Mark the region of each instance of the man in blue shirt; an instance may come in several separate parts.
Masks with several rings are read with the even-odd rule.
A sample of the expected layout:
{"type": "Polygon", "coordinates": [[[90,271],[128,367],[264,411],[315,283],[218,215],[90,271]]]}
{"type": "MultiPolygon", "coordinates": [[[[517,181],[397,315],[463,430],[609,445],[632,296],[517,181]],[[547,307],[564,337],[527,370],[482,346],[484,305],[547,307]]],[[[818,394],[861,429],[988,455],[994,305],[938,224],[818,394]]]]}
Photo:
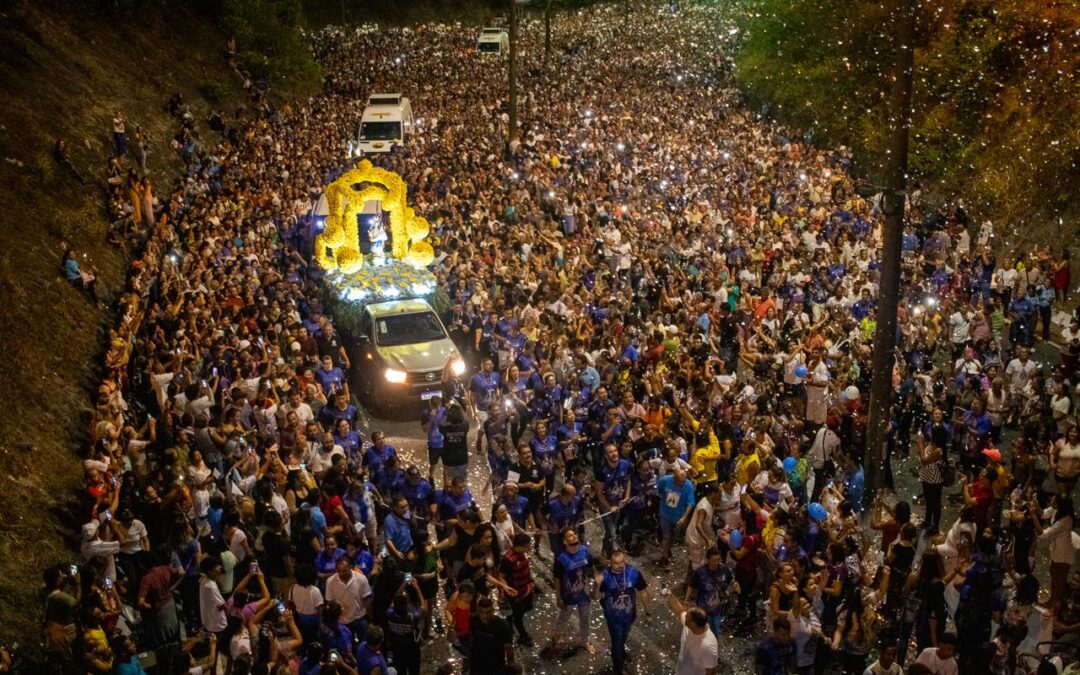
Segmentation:
{"type": "Polygon", "coordinates": [[[382,628],[378,626],[372,626],[367,629],[366,640],[357,647],[355,655],[356,663],[356,672],[360,675],[389,675],[389,666],[381,651],[382,644],[384,636],[382,628]]]}
{"type": "Polygon", "coordinates": [[[625,553],[617,549],[611,554],[609,566],[602,573],[597,575],[594,596],[602,596],[601,603],[611,639],[611,656],[614,675],[623,675],[626,655],[625,645],[631,628],[637,617],[637,610],[639,599],[646,615],[650,614],[650,600],[647,588],[647,581],[637,568],[627,563],[625,553]]]}
{"type": "Polygon", "coordinates": [[[470,405],[479,424],[483,424],[487,419],[488,415],[487,411],[490,405],[497,397],[501,382],[500,374],[493,371],[494,365],[492,360],[489,356],[482,361],[481,370],[473,375],[470,381],[468,392],[470,405]]]}
{"type": "Polygon", "coordinates": [[[431,483],[422,477],[418,468],[414,465],[410,465],[406,470],[406,480],[401,489],[401,493],[408,502],[413,524],[416,529],[426,529],[428,520],[433,517],[435,492],[431,483]]]}
{"type": "Polygon", "coordinates": [[[578,355],[578,366],[580,370],[579,379],[582,387],[592,391],[600,385],[601,379],[597,370],[589,363],[587,357],[583,354],[578,355]]]}
{"type": "Polygon", "coordinates": [[[660,526],[662,538],[660,564],[667,565],[670,561],[671,546],[675,533],[685,528],[695,505],[693,484],[688,480],[684,469],[678,468],[672,473],[661,477],[657,484],[659,503],[660,526]]]}
{"type": "Polygon", "coordinates": [[[373,446],[366,451],[365,456],[365,464],[372,480],[377,483],[386,462],[390,457],[396,457],[396,450],[385,442],[385,432],[380,430],[372,433],[372,438],[373,446]]]}
{"type": "Polygon", "coordinates": [[[608,444],[604,450],[605,461],[601,463],[594,486],[594,492],[598,502],[604,528],[603,546],[605,554],[609,554],[614,548],[614,544],[620,518],[618,511],[629,501],[631,494],[630,486],[631,466],[627,460],[620,458],[617,447],[613,444],[608,444]]]}
{"type": "Polygon", "coordinates": [[[724,564],[719,549],[712,547],[706,553],[706,563],[697,568],[691,575],[685,592],[684,601],[688,603],[692,596],[694,605],[705,611],[710,627],[716,635],[720,635],[724,617],[725,601],[733,579],[731,570],[724,564]]]}
{"type": "Polygon", "coordinates": [[[410,523],[408,502],[402,495],[393,499],[390,515],[389,513],[384,522],[385,542],[390,553],[400,560],[404,559],[406,555],[413,547],[412,528],[410,523]]]}
{"type": "Polygon", "coordinates": [[[576,531],[572,528],[565,528],[560,535],[561,550],[556,556],[553,568],[553,575],[557,581],[555,588],[556,602],[560,610],[552,638],[553,642],[557,641],[561,627],[566,626],[572,612],[577,612],[579,622],[578,631],[580,644],[591,654],[595,651],[589,640],[589,616],[592,599],[589,588],[589,579],[593,570],[593,562],[588,548],[580,542],[576,531]]]}
{"type": "Polygon", "coordinates": [[[583,498],[577,494],[577,488],[571,483],[567,482],[561,489],[559,495],[549,500],[543,510],[542,515],[546,522],[549,535],[549,542],[553,556],[557,557],[563,551],[562,540],[562,533],[567,529],[575,529],[581,524],[583,513],[583,498]]]}
{"type": "Polygon", "coordinates": [[[314,374],[319,383],[323,392],[328,398],[335,394],[339,391],[343,391],[348,399],[348,384],[343,371],[339,368],[334,366],[333,359],[330,355],[326,355],[321,359],[322,365],[314,374]]]}
{"type": "Polygon", "coordinates": [[[869,315],[874,306],[874,303],[870,295],[870,291],[864,288],[861,292],[861,298],[853,304],[851,312],[853,317],[856,321],[861,321],[869,315]]]}

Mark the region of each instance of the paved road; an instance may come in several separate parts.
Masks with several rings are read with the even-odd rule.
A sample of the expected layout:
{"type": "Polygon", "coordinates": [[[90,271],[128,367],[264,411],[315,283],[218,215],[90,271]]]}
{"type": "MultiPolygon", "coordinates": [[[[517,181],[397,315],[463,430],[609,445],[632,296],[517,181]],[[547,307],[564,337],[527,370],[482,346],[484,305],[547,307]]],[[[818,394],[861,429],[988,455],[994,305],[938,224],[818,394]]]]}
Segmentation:
{"type": "MultiPolygon", "coordinates": [[[[535,607],[525,620],[536,643],[532,648],[517,647],[517,654],[527,673],[603,673],[610,665],[608,635],[598,607],[593,607],[591,632],[597,652],[557,653],[548,645],[558,614],[551,588],[551,557],[545,542],[542,547],[542,559],[533,558],[533,566],[540,590],[535,607]]],[[[629,648],[633,657],[627,672],[643,675],[659,675],[674,672],[681,627],[664,602],[659,591],[680,585],[686,566],[685,547],[676,547],[674,561],[669,569],[661,571],[655,563],[657,547],[647,546],[645,552],[633,561],[645,574],[653,593],[654,612],[651,617],[639,619],[632,633],[629,648]]],[[[419,423],[419,406],[415,415],[403,410],[390,416],[375,414],[365,409],[365,438],[376,429],[386,432],[388,442],[401,454],[403,467],[413,463],[426,473],[427,463],[426,441],[419,423]]],[[[726,673],[753,673],[752,653],[758,639],[729,634],[737,626],[729,626],[726,634],[720,636],[721,663],[726,673]]],[[[489,474],[485,460],[471,453],[469,471],[471,487],[482,513],[490,513],[492,498],[490,490],[478,486],[487,486],[489,474]]],[[[896,481],[896,498],[914,502],[921,489],[912,474],[916,461],[907,457],[892,464],[896,481]]],[[[460,656],[443,637],[437,637],[423,647],[423,673],[430,673],[447,661],[460,662],[460,656]]],[[[1033,357],[1045,364],[1058,364],[1058,351],[1053,345],[1038,343],[1033,357]]],[[[599,551],[602,532],[598,523],[587,525],[587,542],[595,544],[591,549],[599,551]]],[[[958,506],[947,499],[942,521],[945,528],[955,519],[958,506]]],[[[1003,454],[1011,444],[1011,432],[1002,445],[1003,454]]],[[[1039,573],[1045,585],[1049,572],[1040,568],[1039,573]]],[[[921,505],[915,505],[915,512],[921,517],[921,505]]],[[[572,635],[572,631],[564,629],[563,634],[572,635]]]]}
{"type": "MultiPolygon", "coordinates": [[[[593,655],[579,649],[573,654],[557,653],[550,646],[550,637],[558,615],[551,584],[551,555],[544,541],[540,560],[534,555],[532,560],[539,591],[534,610],[525,619],[536,644],[531,648],[517,647],[517,654],[527,673],[602,673],[610,665],[609,642],[604,622],[597,606],[592,613],[591,630],[596,651],[593,655]]],[[[654,563],[659,551],[653,545],[634,563],[644,571],[653,593],[654,611],[652,616],[639,618],[628,645],[633,659],[627,672],[643,675],[659,675],[673,672],[681,629],[677,617],[673,616],[658,592],[681,582],[686,563],[685,550],[677,550],[675,559],[668,571],[660,570],[654,563]]],[[[419,423],[419,412],[411,420],[408,411],[381,416],[365,409],[366,437],[375,429],[386,432],[388,443],[397,449],[402,458],[402,465],[415,464],[425,472],[427,467],[426,441],[419,423]]],[[[450,660],[460,662],[460,655],[449,646],[445,638],[437,637],[423,647],[424,673],[432,673],[437,666],[450,660]]],[[[752,662],[745,652],[753,646],[744,639],[722,639],[721,650],[726,663],[739,664],[735,672],[753,672],[752,662]]],[[[470,486],[487,486],[489,474],[485,460],[472,453],[469,466],[470,486]]],[[[489,489],[476,488],[473,493],[482,513],[489,514],[493,497],[489,489]]],[[[599,550],[603,532],[597,523],[586,525],[588,542],[595,543],[592,550],[599,550]]]]}

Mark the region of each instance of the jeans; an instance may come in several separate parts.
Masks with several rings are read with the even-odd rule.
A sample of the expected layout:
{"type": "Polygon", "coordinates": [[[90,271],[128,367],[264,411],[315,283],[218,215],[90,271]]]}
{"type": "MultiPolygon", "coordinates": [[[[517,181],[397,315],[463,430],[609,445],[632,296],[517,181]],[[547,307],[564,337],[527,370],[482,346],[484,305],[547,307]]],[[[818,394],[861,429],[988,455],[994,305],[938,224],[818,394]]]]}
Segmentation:
{"type": "Polygon", "coordinates": [[[609,556],[615,547],[617,532],[621,515],[619,511],[605,515],[601,521],[604,527],[603,548],[605,556],[609,556]]]}
{"type": "Polygon", "coordinates": [[[572,613],[576,611],[579,623],[578,632],[579,642],[583,645],[588,644],[590,632],[590,611],[591,605],[587,603],[582,605],[572,606],[563,606],[559,612],[555,627],[556,635],[558,635],[561,627],[566,626],[572,613]]]}
{"type": "Polygon", "coordinates": [[[524,623],[524,616],[531,608],[530,604],[523,602],[518,602],[511,599],[512,619],[512,623],[518,634],[519,638],[527,638],[529,635],[524,623]]]}
{"type": "Polygon", "coordinates": [[[368,618],[365,616],[348,623],[347,626],[356,640],[362,641],[366,641],[368,628],[368,618]]]}
{"type": "Polygon", "coordinates": [[[614,675],[622,675],[625,662],[625,647],[633,622],[605,616],[611,640],[611,656],[614,675]]]}

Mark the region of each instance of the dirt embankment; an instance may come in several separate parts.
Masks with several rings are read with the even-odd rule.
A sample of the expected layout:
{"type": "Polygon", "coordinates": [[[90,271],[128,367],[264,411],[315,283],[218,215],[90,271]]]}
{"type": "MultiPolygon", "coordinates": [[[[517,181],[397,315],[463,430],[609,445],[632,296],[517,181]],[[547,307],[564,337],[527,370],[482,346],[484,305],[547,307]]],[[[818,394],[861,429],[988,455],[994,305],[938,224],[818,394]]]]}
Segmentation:
{"type": "Polygon", "coordinates": [[[168,146],[179,125],[164,109],[169,96],[179,91],[202,118],[213,108],[232,109],[243,98],[239,78],[225,65],[225,39],[210,18],[199,15],[184,2],[160,3],[130,16],[93,15],[81,1],[41,2],[0,0],[0,126],[0,404],[0,640],[37,644],[42,568],[77,556],[75,495],[82,477],[78,466],[95,378],[99,375],[106,333],[114,318],[64,281],[59,269],[65,242],[73,246],[98,268],[103,298],[110,298],[121,285],[126,262],[123,252],[106,242],[105,169],[111,150],[112,116],[118,110],[127,117],[129,135],[139,124],[150,134],[149,174],[158,197],[166,196],[182,165],[168,146]],[[51,157],[54,142],[62,137],[68,143],[73,164],[86,180],[85,185],[51,157]]]}

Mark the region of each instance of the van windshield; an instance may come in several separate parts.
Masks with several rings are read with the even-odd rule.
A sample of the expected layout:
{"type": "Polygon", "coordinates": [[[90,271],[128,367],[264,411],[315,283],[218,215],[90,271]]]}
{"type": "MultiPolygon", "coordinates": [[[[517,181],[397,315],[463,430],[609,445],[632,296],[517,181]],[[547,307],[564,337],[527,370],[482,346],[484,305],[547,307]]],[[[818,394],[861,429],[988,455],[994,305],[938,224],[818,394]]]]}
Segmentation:
{"type": "Polygon", "coordinates": [[[379,346],[394,346],[427,342],[445,339],[447,335],[437,317],[431,311],[400,315],[392,315],[376,319],[376,341],[379,346]]]}
{"type": "Polygon", "coordinates": [[[400,121],[395,121],[391,122],[362,122],[360,132],[360,139],[368,141],[373,140],[395,140],[401,138],[401,125],[400,121]]]}
{"type": "Polygon", "coordinates": [[[498,53],[501,46],[499,42],[495,41],[483,41],[478,43],[478,51],[485,52],[498,53]]]}

